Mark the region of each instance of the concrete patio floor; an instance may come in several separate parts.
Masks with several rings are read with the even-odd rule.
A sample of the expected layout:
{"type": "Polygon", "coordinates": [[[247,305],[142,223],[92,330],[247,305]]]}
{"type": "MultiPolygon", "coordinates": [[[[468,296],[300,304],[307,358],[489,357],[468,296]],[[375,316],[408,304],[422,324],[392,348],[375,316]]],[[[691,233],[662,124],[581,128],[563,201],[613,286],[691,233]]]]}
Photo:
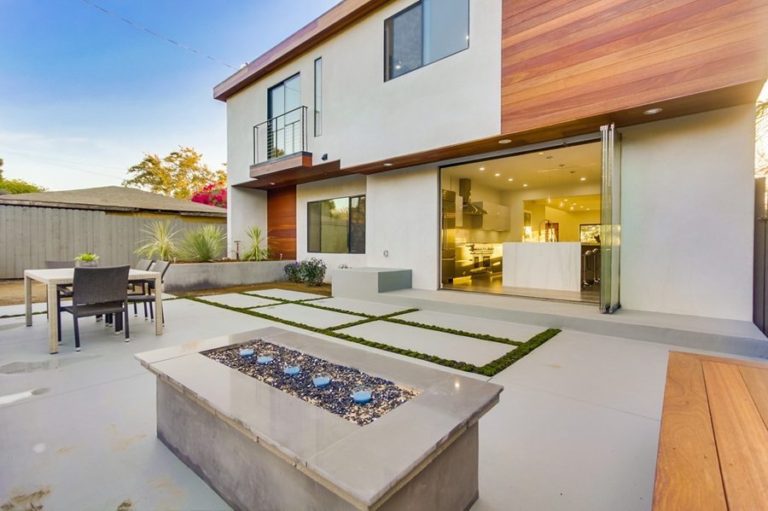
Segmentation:
{"type": "MultiPolygon", "coordinates": [[[[155,379],[133,359],[133,353],[180,344],[187,341],[270,326],[290,327],[244,314],[186,300],[165,301],[167,320],[165,335],[156,338],[152,324],[138,317],[131,322],[132,341],[128,344],[93,320],[82,320],[82,353],[74,353],[70,318],[63,318],[64,343],[58,356],[48,355],[46,316],[36,314],[33,327],[24,327],[24,317],[0,319],[0,504],[9,504],[8,510],[28,509],[30,502],[51,510],[134,510],[155,509],[206,510],[230,509],[214,492],[155,438],[155,379]],[[2,397],[34,390],[35,395],[3,405],[2,397]]],[[[668,351],[680,347],[566,330],[490,380],[505,386],[500,403],[480,421],[480,498],[472,510],[650,510],[661,408],[668,351]]],[[[477,319],[453,316],[450,321],[457,326],[474,324],[477,319]]],[[[360,346],[354,347],[423,364],[428,363],[360,346]]],[[[493,329],[504,327],[494,320],[493,329]]],[[[327,342],[345,342],[326,337],[327,342]]]]}

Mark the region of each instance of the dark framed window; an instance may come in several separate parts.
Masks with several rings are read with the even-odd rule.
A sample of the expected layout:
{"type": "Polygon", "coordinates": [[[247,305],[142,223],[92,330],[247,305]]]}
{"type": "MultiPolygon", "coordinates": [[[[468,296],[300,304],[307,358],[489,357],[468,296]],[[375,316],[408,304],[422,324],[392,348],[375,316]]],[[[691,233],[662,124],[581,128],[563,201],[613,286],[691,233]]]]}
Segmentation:
{"type": "Polygon", "coordinates": [[[436,61],[469,48],[469,0],[421,0],[385,20],[385,81],[395,78],[436,61]]]}
{"type": "Polygon", "coordinates": [[[308,233],[307,250],[311,253],[340,253],[365,254],[365,227],[366,199],[365,195],[331,199],[307,203],[307,229],[308,233]]]}
{"type": "Polygon", "coordinates": [[[322,58],[317,58],[314,62],[314,136],[317,137],[322,135],[322,58]]]}
{"type": "Polygon", "coordinates": [[[267,95],[268,118],[270,121],[268,125],[267,146],[269,158],[274,158],[297,152],[301,149],[302,140],[301,135],[302,114],[300,110],[301,104],[301,85],[300,74],[297,74],[269,88],[267,95]]]}

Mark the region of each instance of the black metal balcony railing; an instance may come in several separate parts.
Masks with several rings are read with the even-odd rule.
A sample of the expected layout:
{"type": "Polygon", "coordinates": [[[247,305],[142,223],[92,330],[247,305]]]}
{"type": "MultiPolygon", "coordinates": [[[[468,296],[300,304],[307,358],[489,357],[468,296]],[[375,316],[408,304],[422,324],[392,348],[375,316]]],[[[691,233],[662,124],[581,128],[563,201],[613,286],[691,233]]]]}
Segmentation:
{"type": "Polygon", "coordinates": [[[306,151],[307,145],[307,106],[302,106],[258,124],[253,127],[253,164],[263,163],[269,160],[306,151]]]}

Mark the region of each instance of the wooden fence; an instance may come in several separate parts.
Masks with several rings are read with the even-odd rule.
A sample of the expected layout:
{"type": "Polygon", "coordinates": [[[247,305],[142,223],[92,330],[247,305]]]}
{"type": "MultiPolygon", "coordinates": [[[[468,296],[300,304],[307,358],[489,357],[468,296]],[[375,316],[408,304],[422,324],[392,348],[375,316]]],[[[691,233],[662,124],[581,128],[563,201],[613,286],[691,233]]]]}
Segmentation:
{"type": "Polygon", "coordinates": [[[45,260],[69,260],[84,252],[93,252],[100,255],[100,265],[134,264],[138,258],[134,252],[147,236],[141,230],[158,220],[169,220],[182,236],[187,229],[207,224],[220,225],[225,231],[226,218],[189,216],[176,214],[130,213],[104,211],[0,205],[0,279],[22,278],[24,269],[45,268],[45,260]]]}

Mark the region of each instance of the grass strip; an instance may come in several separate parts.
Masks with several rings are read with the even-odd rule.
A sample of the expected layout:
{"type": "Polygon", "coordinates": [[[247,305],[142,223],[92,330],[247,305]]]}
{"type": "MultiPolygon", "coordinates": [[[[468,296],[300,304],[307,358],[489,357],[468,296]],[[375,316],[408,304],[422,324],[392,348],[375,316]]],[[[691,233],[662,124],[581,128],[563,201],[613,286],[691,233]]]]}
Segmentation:
{"type": "Polygon", "coordinates": [[[465,337],[469,337],[487,341],[495,342],[510,345],[519,346],[525,343],[488,334],[478,333],[435,325],[422,323],[398,318],[389,318],[384,321],[409,326],[451,334],[465,337]]]}
{"type": "MultiPolygon", "coordinates": [[[[21,314],[16,314],[4,315],[0,316],[0,319],[5,319],[23,317],[27,314],[23,313],[19,313],[21,314]]],[[[30,314],[34,315],[37,315],[46,314],[46,311],[38,311],[37,312],[33,312],[30,314]]]]}
{"type": "MultiPolygon", "coordinates": [[[[490,377],[494,376],[531,352],[559,333],[561,329],[548,329],[534,336],[526,342],[507,353],[485,365],[481,366],[397,347],[336,331],[329,328],[321,328],[272,316],[253,310],[233,307],[195,297],[186,297],[188,300],[228,310],[245,314],[343,340],[397,354],[430,362],[446,367],[490,377]]],[[[367,318],[364,322],[375,321],[380,318],[367,318]]],[[[334,328],[347,328],[343,324],[334,328]]],[[[405,314],[405,310],[394,314],[405,314]]]]}
{"type": "MultiPolygon", "coordinates": [[[[381,321],[385,321],[395,316],[412,312],[419,310],[417,309],[411,309],[407,310],[399,311],[384,315],[380,316],[366,315],[365,319],[360,320],[340,325],[329,327],[329,330],[340,330],[368,323],[383,320],[381,321]]],[[[341,309],[333,309],[337,312],[341,312],[341,309]]]]}

